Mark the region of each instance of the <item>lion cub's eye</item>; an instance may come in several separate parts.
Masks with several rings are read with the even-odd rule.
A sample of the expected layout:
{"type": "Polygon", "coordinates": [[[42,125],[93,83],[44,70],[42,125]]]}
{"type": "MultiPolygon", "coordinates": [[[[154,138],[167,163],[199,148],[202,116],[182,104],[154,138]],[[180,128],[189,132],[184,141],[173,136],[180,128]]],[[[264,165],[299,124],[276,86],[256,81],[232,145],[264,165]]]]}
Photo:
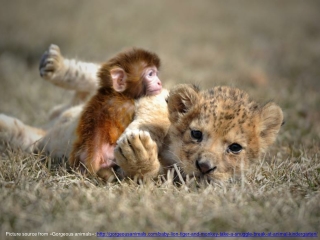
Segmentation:
{"type": "Polygon", "coordinates": [[[197,142],[201,142],[203,138],[203,135],[201,131],[197,130],[191,130],[191,137],[197,140],[197,142]]]}
{"type": "Polygon", "coordinates": [[[234,143],[228,146],[228,151],[233,153],[236,154],[240,153],[242,150],[243,149],[242,146],[236,143],[234,143]]]}

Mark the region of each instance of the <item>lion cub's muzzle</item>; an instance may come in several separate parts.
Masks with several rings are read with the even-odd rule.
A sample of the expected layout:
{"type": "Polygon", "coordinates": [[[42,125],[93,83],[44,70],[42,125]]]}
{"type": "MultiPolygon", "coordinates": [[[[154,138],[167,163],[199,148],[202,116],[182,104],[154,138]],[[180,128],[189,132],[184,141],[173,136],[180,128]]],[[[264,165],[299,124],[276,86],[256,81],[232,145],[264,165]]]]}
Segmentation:
{"type": "Polygon", "coordinates": [[[203,158],[199,160],[196,160],[196,168],[203,174],[208,174],[214,171],[215,169],[216,171],[217,166],[213,164],[211,160],[207,158],[203,158]]]}

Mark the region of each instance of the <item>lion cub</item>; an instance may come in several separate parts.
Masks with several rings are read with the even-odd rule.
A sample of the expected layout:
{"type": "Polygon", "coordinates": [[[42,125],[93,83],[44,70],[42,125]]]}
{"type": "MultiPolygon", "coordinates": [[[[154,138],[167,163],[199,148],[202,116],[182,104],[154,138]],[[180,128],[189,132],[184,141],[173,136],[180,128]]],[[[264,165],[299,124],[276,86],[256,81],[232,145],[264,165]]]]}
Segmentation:
{"type": "MultiPolygon", "coordinates": [[[[115,151],[118,163],[125,172],[133,172],[129,176],[141,172],[141,176],[154,176],[172,167],[173,164],[177,164],[183,174],[210,181],[221,180],[227,180],[233,177],[240,176],[241,171],[249,167],[252,162],[260,157],[275,140],[283,121],[283,114],[281,108],[272,102],[262,105],[250,100],[248,94],[238,89],[229,87],[216,87],[210,90],[200,91],[197,87],[183,84],[177,86],[171,90],[167,99],[168,107],[169,128],[165,138],[159,137],[158,131],[150,131],[134,125],[134,129],[142,129],[138,131],[127,131],[121,138],[115,151]]],[[[158,107],[148,111],[148,117],[153,117],[156,124],[160,116],[156,114],[158,107]],[[155,111],[153,115],[149,112],[155,111]]]]}
{"type": "Polygon", "coordinates": [[[200,92],[195,86],[181,85],[171,90],[168,100],[169,117],[171,124],[168,134],[165,140],[166,143],[161,155],[163,161],[168,163],[177,162],[183,173],[209,179],[225,180],[235,175],[239,175],[240,171],[247,168],[254,160],[258,159],[268,146],[274,142],[277,135],[283,122],[283,114],[281,108],[272,102],[261,106],[249,98],[248,94],[238,89],[229,87],[216,87],[212,89],[200,92]]]}

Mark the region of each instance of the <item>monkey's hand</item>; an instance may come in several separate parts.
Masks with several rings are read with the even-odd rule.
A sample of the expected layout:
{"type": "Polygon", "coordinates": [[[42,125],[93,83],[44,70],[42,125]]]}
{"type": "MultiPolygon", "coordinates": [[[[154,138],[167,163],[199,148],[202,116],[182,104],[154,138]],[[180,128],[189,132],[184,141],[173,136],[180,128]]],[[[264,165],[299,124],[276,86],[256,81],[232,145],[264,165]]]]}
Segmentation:
{"type": "Polygon", "coordinates": [[[160,163],[158,159],[158,151],[156,143],[152,140],[150,134],[146,131],[137,131],[130,131],[126,132],[121,136],[117,142],[117,145],[114,152],[117,164],[120,166],[123,171],[125,176],[132,178],[136,176],[140,178],[152,178],[157,176],[160,170],[160,163]]]}
{"type": "Polygon", "coordinates": [[[60,51],[60,49],[57,45],[51,44],[46,52],[42,55],[39,66],[40,76],[46,80],[54,82],[56,79],[60,78],[61,75],[64,75],[64,59],[60,51]]]}

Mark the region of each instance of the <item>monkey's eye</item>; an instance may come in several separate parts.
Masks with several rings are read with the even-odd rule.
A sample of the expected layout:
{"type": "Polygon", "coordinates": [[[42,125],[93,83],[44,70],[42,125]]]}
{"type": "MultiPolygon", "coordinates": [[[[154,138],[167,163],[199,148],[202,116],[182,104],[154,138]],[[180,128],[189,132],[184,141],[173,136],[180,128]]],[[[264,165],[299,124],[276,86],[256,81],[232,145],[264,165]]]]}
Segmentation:
{"type": "Polygon", "coordinates": [[[232,152],[234,154],[239,154],[242,150],[243,149],[241,145],[237,143],[231,143],[233,144],[229,145],[227,150],[228,152],[232,152]]]}
{"type": "Polygon", "coordinates": [[[203,138],[203,135],[201,131],[197,130],[191,130],[191,137],[196,140],[198,141],[196,142],[201,142],[203,138]]]}
{"type": "Polygon", "coordinates": [[[148,74],[149,77],[152,77],[154,75],[154,71],[152,69],[148,74]]]}

